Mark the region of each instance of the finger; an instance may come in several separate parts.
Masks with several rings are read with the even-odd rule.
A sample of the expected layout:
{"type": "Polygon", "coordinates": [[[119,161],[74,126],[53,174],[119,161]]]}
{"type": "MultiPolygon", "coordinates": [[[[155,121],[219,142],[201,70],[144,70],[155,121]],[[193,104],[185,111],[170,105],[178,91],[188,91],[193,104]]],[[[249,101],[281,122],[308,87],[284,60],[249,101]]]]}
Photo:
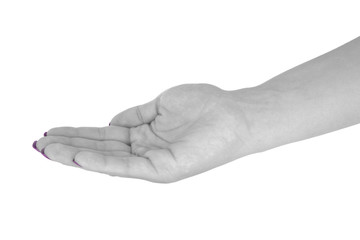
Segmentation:
{"type": "Polygon", "coordinates": [[[130,142],[129,133],[129,129],[124,127],[119,127],[111,126],[109,127],[103,127],[99,128],[95,127],[81,127],[77,128],[71,127],[59,127],[50,129],[46,134],[46,136],[61,136],[70,137],[85,138],[95,140],[111,140],[120,141],[129,144],[130,142]]]}
{"type": "Polygon", "coordinates": [[[106,155],[90,152],[83,151],[78,153],[75,157],[75,161],[83,168],[87,170],[103,173],[115,176],[134,178],[137,178],[156,182],[160,179],[156,169],[150,160],[142,157],[131,156],[129,157],[124,157],[104,156],[106,155]]]}
{"type": "Polygon", "coordinates": [[[94,153],[101,154],[107,156],[122,157],[131,156],[131,154],[127,152],[119,151],[102,151],[90,150],[83,148],[78,148],[70,146],[65,145],[60,143],[53,143],[48,145],[41,151],[43,155],[51,160],[59,162],[67,165],[74,166],[79,166],[73,161],[76,154],[82,151],[89,151],[94,153]]]}
{"type": "Polygon", "coordinates": [[[48,137],[43,137],[40,139],[35,143],[35,147],[40,151],[48,145],[54,143],[61,143],[70,146],[81,148],[85,148],[90,150],[107,151],[123,151],[128,152],[131,150],[130,146],[123,143],[119,141],[110,141],[112,140],[106,141],[108,140],[104,141],[93,140],[82,138],[72,138],[60,136],[46,136],[48,137]]]}
{"type": "Polygon", "coordinates": [[[111,120],[110,125],[120,126],[127,127],[134,127],[147,123],[149,123],[154,120],[158,113],[157,109],[158,99],[158,98],[150,102],[145,104],[130,108],[122,112],[117,115],[111,120]]]}

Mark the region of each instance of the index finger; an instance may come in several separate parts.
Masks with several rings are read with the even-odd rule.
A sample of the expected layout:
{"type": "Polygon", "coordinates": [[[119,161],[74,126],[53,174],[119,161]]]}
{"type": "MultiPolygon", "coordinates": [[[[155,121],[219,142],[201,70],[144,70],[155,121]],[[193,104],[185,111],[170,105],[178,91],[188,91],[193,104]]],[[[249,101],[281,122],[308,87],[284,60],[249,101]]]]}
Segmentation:
{"type": "Polygon", "coordinates": [[[83,138],[95,140],[109,140],[120,141],[126,144],[130,144],[129,128],[117,126],[109,126],[107,127],[99,127],[101,128],[93,127],[77,127],[79,128],[71,127],[59,127],[50,129],[46,134],[46,136],[61,136],[70,137],[83,138]]]}

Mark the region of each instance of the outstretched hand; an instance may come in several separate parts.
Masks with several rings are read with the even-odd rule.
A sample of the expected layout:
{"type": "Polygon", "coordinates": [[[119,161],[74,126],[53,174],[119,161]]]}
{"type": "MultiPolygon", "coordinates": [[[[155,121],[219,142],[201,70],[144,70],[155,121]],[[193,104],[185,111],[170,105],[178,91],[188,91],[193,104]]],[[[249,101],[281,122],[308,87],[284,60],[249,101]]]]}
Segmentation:
{"type": "Polygon", "coordinates": [[[352,41],[330,52],[283,73],[258,86],[234,91],[225,91],[209,84],[191,84],[174,87],[164,92],[151,102],[126,110],[113,118],[109,127],[97,128],[78,128],[62,127],[49,130],[45,136],[33,144],[34,148],[50,159],[68,165],[117,176],[139,178],[157,182],[173,182],[208,170],[249,154],[266,150],[279,146],[313,137],[360,123],[359,98],[360,82],[360,37],[352,41]]]}
{"type": "Polygon", "coordinates": [[[211,85],[203,84],[193,84],[174,87],[164,92],[151,102],[131,108],[116,115],[111,121],[109,127],[82,127],[78,128],[66,127],[61,127],[50,129],[45,136],[34,143],[34,147],[51,160],[68,165],[115,176],[137,178],[143,179],[155,182],[173,182],[208,170],[228,162],[246,154],[247,150],[246,143],[250,136],[246,118],[241,110],[237,109],[228,92],[211,85]]]}

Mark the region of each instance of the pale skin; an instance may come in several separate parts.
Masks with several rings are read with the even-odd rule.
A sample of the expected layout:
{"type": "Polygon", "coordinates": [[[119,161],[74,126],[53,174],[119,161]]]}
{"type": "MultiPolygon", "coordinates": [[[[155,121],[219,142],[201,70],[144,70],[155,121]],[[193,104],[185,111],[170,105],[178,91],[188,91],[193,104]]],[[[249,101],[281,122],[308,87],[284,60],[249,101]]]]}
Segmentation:
{"type": "Polygon", "coordinates": [[[61,127],[50,129],[45,136],[39,139],[35,144],[36,149],[43,152],[49,159],[67,165],[114,176],[137,178],[154,182],[167,183],[174,182],[206,171],[247,155],[263,151],[283,145],[313,137],[360,123],[360,37],[332,51],[281,74],[258,86],[234,91],[226,91],[208,84],[193,84],[181,85],[167,90],[148,103],[124,111],[115,116],[108,127],[83,127],[79,128],[61,127]]]}

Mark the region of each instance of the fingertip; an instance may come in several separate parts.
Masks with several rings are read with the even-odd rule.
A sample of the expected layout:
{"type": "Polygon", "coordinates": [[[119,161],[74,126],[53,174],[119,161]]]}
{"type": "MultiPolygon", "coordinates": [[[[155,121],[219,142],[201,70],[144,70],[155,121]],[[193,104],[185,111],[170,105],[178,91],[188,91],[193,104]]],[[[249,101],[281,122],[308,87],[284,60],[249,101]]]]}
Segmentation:
{"type": "Polygon", "coordinates": [[[47,132],[45,132],[44,134],[45,138],[47,136],[47,132]]]}
{"type": "Polygon", "coordinates": [[[34,141],[32,145],[32,146],[36,151],[40,152],[37,148],[36,146],[37,142],[38,141],[34,141]]]}
{"type": "Polygon", "coordinates": [[[45,153],[45,148],[44,148],[40,151],[42,155],[48,159],[50,159],[45,153]]]}
{"type": "Polygon", "coordinates": [[[78,165],[82,167],[86,167],[87,163],[86,165],[86,159],[88,159],[88,152],[84,151],[81,151],[79,152],[74,156],[73,161],[76,165],[78,165]]]}
{"type": "Polygon", "coordinates": [[[76,162],[75,158],[71,161],[73,161],[73,163],[80,167],[83,167],[78,163],[76,162]]]}
{"type": "Polygon", "coordinates": [[[116,115],[111,121],[111,124],[117,126],[130,127],[134,127],[151,122],[152,121],[153,121],[158,114],[157,107],[158,102],[158,98],[155,98],[155,99],[149,102],[142,105],[135,106],[125,110],[116,115]]]}

